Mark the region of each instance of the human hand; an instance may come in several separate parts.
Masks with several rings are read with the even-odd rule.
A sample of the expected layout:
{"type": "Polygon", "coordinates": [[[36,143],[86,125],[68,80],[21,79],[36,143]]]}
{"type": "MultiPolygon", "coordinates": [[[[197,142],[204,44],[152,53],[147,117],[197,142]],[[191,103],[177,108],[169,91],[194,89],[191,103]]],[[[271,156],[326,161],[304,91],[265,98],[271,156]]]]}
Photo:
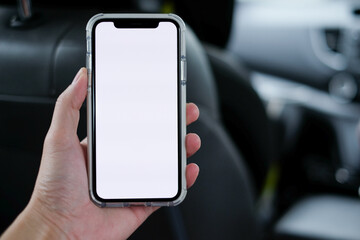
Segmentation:
{"type": "MultiPolygon", "coordinates": [[[[59,96],[55,108],[51,125],[45,140],[40,168],[33,194],[28,205],[4,234],[2,238],[7,239],[60,238],[103,239],[126,239],[137,229],[148,216],[158,209],[158,207],[146,207],[142,206],[123,208],[99,208],[89,199],[87,172],[87,143],[85,138],[81,143],[77,135],[77,129],[80,115],[79,110],[86,97],[87,91],[87,78],[86,69],[82,68],[74,79],[72,84],[59,96]]],[[[195,134],[191,133],[186,135],[186,148],[188,157],[195,153],[200,147],[200,138],[195,134]]],[[[186,176],[188,189],[195,181],[199,172],[199,167],[191,162],[186,169],[186,176]]],[[[197,120],[199,111],[196,105],[191,103],[186,106],[186,117],[187,125],[197,120]]]]}

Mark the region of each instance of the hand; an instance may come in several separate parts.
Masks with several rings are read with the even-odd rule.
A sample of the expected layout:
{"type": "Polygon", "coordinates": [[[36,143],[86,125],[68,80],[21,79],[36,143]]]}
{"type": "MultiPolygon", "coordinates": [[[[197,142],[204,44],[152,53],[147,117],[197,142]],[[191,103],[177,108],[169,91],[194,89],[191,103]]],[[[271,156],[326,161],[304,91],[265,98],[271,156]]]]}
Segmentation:
{"type": "MultiPolygon", "coordinates": [[[[25,239],[46,238],[61,238],[102,239],[126,239],[137,229],[148,216],[158,209],[158,207],[105,208],[100,208],[94,205],[89,197],[87,174],[87,143],[85,138],[81,143],[77,135],[77,130],[79,119],[79,110],[86,97],[87,91],[87,78],[86,69],[82,68],[74,79],[72,84],[61,94],[56,103],[51,125],[45,140],[41,164],[33,194],[28,205],[4,234],[3,238],[25,239]]],[[[186,137],[186,148],[188,157],[195,153],[200,147],[200,138],[195,134],[190,133],[186,137]]],[[[199,172],[198,166],[192,163],[187,166],[186,173],[188,188],[195,182],[199,172]]],[[[199,115],[199,111],[196,105],[189,103],[187,107],[187,124],[196,121],[199,115]]]]}

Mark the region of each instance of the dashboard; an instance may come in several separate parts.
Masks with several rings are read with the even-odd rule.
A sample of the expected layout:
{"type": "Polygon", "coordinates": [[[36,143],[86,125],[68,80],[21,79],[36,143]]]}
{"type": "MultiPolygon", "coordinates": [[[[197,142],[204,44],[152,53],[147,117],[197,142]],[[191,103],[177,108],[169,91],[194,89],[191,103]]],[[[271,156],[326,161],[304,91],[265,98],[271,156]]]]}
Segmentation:
{"type": "Polygon", "coordinates": [[[315,183],[321,186],[331,186],[331,191],[335,189],[348,189],[354,195],[360,195],[360,156],[358,130],[360,115],[360,2],[352,1],[338,1],[323,0],[319,1],[237,1],[234,8],[234,19],[227,49],[252,70],[250,77],[251,84],[265,103],[269,117],[283,126],[282,140],[283,161],[298,167],[293,169],[303,168],[305,178],[297,181],[307,180],[311,184],[315,183]],[[297,160],[301,161],[299,165],[291,161],[297,160]]]}
{"type": "Polygon", "coordinates": [[[235,53],[252,68],[264,72],[280,76],[328,91],[332,94],[346,101],[358,99],[358,91],[360,68],[360,3],[353,1],[336,1],[325,0],[321,1],[237,1],[234,10],[234,19],[228,49],[235,53]]]}

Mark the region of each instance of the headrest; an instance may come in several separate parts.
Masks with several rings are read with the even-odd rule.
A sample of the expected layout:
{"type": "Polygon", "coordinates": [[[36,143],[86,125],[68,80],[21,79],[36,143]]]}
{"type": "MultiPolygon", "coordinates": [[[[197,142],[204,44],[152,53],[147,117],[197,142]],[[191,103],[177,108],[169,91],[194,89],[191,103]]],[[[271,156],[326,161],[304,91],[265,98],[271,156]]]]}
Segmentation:
{"type": "MultiPolygon", "coordinates": [[[[0,95],[8,95],[20,97],[22,101],[26,101],[26,99],[35,97],[56,98],[70,83],[73,77],[81,66],[85,66],[85,56],[86,52],[85,37],[85,27],[88,20],[95,13],[91,12],[78,12],[72,15],[68,13],[63,18],[59,11],[49,10],[43,11],[45,22],[32,28],[26,29],[13,29],[4,25],[0,25],[0,40],[3,44],[0,47],[0,82],[1,84],[0,95]]],[[[217,98],[216,90],[214,80],[209,63],[202,46],[192,30],[189,27],[186,34],[187,44],[187,100],[196,103],[202,108],[207,109],[212,116],[217,117],[218,113],[217,98]]],[[[2,7],[0,10],[0,22],[6,22],[15,13],[15,9],[2,7]]]]}
{"type": "Polygon", "coordinates": [[[193,31],[187,25],[186,40],[187,66],[187,102],[193,102],[199,105],[199,107],[207,110],[211,116],[217,119],[219,118],[218,101],[217,93],[216,88],[215,81],[207,56],[203,47],[193,31]]]}

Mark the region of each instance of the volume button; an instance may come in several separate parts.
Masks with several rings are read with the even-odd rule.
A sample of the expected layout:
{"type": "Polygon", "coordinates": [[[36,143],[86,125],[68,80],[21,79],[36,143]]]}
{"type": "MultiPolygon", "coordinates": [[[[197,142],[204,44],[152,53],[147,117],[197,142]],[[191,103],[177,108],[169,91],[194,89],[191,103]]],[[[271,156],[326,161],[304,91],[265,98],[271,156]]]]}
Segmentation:
{"type": "Polygon", "coordinates": [[[92,74],[90,69],[88,68],[87,67],[88,74],[87,72],[88,78],[88,91],[90,89],[91,91],[92,83],[92,74]]]}
{"type": "Polygon", "coordinates": [[[186,64],[187,66],[186,62],[186,58],[183,54],[181,57],[181,65],[180,63],[181,71],[180,78],[181,82],[181,85],[185,86],[187,81],[187,73],[186,64]]]}
{"type": "Polygon", "coordinates": [[[91,47],[91,38],[89,35],[86,39],[86,63],[88,75],[88,88],[91,88],[91,81],[92,83],[91,74],[92,64],[91,47]]]}
{"type": "Polygon", "coordinates": [[[91,41],[90,37],[87,37],[86,40],[87,50],[87,54],[90,55],[91,53],[91,41]]]}

